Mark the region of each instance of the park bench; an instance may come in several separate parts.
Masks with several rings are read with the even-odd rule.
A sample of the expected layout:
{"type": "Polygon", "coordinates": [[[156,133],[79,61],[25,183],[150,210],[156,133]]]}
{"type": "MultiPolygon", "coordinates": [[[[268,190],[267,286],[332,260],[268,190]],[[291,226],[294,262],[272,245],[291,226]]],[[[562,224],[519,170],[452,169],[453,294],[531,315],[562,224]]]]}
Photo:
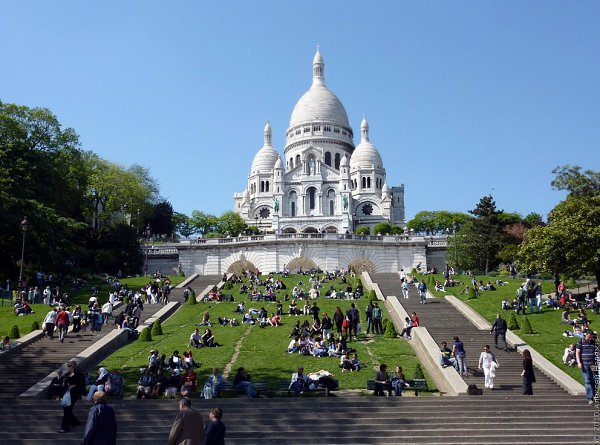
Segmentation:
{"type": "MultiPolygon", "coordinates": [[[[245,394],[245,390],[234,388],[231,383],[227,381],[223,381],[220,386],[219,393],[221,395],[233,396],[241,394],[245,394]]],[[[257,393],[257,397],[261,391],[264,392],[268,389],[268,384],[265,382],[258,382],[252,382],[252,383],[257,393]]]]}
{"type": "MultiPolygon", "coordinates": [[[[283,392],[287,392],[288,397],[291,397],[293,391],[290,387],[290,383],[291,383],[289,379],[282,379],[279,384],[278,391],[283,392]]],[[[308,393],[319,392],[324,392],[327,398],[332,390],[328,388],[320,385],[312,389],[306,389],[302,392],[308,393]]],[[[339,382],[336,380],[337,383],[336,388],[339,387],[339,382]]]]}
{"type": "MultiPolygon", "coordinates": [[[[419,391],[428,391],[427,383],[425,379],[413,379],[411,380],[406,380],[406,383],[410,386],[404,388],[403,391],[409,390],[413,390],[415,392],[415,396],[419,396],[419,391]]],[[[371,391],[375,391],[375,380],[367,380],[367,390],[371,391]]]]}

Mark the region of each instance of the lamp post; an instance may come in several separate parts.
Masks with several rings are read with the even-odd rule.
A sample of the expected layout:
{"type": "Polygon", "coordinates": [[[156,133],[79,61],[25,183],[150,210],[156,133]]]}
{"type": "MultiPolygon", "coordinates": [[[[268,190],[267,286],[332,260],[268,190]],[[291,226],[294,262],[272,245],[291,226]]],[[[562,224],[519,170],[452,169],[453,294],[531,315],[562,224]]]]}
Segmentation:
{"type": "Polygon", "coordinates": [[[256,216],[255,217],[255,225],[257,229],[257,234],[261,233],[260,232],[259,227],[259,219],[258,215],[256,216]]]}
{"type": "MultiPolygon", "coordinates": [[[[144,275],[147,276],[148,274],[148,247],[146,244],[145,249],[145,258],[144,271],[144,275]]],[[[144,231],[144,240],[148,241],[150,239],[152,232],[149,223],[144,231]]]]}
{"type": "Polygon", "coordinates": [[[446,230],[449,236],[451,232],[452,233],[454,244],[454,256],[456,271],[454,272],[458,274],[458,249],[457,251],[458,245],[458,241],[456,233],[458,224],[455,222],[453,222],[451,228],[446,229],[446,230]]]}
{"type": "Polygon", "coordinates": [[[22,233],[22,248],[20,264],[20,269],[18,283],[18,297],[20,297],[21,289],[22,291],[23,274],[24,254],[25,246],[26,232],[30,229],[30,224],[26,217],[26,215],[20,224],[20,228],[22,233]]]}

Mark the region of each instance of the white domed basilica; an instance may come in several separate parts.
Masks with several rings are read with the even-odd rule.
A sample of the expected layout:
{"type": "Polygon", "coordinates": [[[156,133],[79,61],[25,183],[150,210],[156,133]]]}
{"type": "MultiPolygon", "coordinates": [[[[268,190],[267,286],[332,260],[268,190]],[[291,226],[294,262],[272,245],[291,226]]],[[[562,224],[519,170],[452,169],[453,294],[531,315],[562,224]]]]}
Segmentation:
{"type": "Polygon", "coordinates": [[[369,227],[372,233],[373,226],[380,222],[388,222],[393,225],[404,226],[404,186],[389,187],[386,181],[386,173],[380,153],[370,141],[369,126],[364,116],[361,125],[360,143],[355,147],[353,140],[354,135],[343,104],[325,85],[323,59],[318,49],[313,61],[313,78],[311,87],[299,100],[294,108],[286,134],[286,143],[284,161],[272,144],[272,130],[268,122],[264,129],[264,145],[255,155],[248,178],[247,187],[243,192],[234,194],[234,208],[249,225],[256,225],[263,231],[279,233],[309,233],[324,232],[353,233],[360,227],[369,227]]]}

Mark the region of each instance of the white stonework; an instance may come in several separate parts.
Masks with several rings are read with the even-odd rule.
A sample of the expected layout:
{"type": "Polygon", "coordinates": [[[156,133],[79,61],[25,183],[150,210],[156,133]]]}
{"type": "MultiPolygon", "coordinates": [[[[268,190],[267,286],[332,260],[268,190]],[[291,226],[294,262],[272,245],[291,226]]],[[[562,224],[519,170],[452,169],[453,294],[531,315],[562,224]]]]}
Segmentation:
{"type": "Polygon", "coordinates": [[[369,227],[373,234],[373,226],[380,222],[388,222],[393,225],[405,226],[404,203],[404,186],[388,187],[386,180],[386,174],[381,155],[370,141],[368,121],[363,116],[359,146],[354,146],[353,135],[343,103],[325,85],[323,59],[318,49],[313,60],[313,79],[311,87],[300,99],[293,110],[287,132],[283,160],[272,144],[272,130],[269,123],[265,125],[263,146],[253,160],[245,191],[234,194],[234,210],[241,215],[248,225],[257,225],[264,231],[278,234],[293,233],[315,233],[319,232],[352,233],[359,227],[369,227]]]}

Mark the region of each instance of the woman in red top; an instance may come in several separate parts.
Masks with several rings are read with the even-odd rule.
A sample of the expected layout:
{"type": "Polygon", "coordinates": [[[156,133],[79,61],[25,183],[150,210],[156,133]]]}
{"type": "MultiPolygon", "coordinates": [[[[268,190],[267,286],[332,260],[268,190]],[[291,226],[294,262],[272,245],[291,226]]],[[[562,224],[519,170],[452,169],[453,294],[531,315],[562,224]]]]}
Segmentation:
{"type": "Polygon", "coordinates": [[[181,379],[181,391],[182,393],[186,390],[194,392],[196,391],[197,381],[197,376],[193,369],[194,368],[188,368],[184,374],[181,379]]]}
{"type": "Polygon", "coordinates": [[[56,324],[58,328],[59,334],[59,341],[63,344],[70,322],[69,313],[67,312],[61,307],[57,315],[56,320],[56,324]]]}
{"type": "Polygon", "coordinates": [[[412,315],[412,319],[413,327],[417,327],[420,326],[420,321],[418,316],[415,311],[414,313],[413,311],[412,315]]]}

